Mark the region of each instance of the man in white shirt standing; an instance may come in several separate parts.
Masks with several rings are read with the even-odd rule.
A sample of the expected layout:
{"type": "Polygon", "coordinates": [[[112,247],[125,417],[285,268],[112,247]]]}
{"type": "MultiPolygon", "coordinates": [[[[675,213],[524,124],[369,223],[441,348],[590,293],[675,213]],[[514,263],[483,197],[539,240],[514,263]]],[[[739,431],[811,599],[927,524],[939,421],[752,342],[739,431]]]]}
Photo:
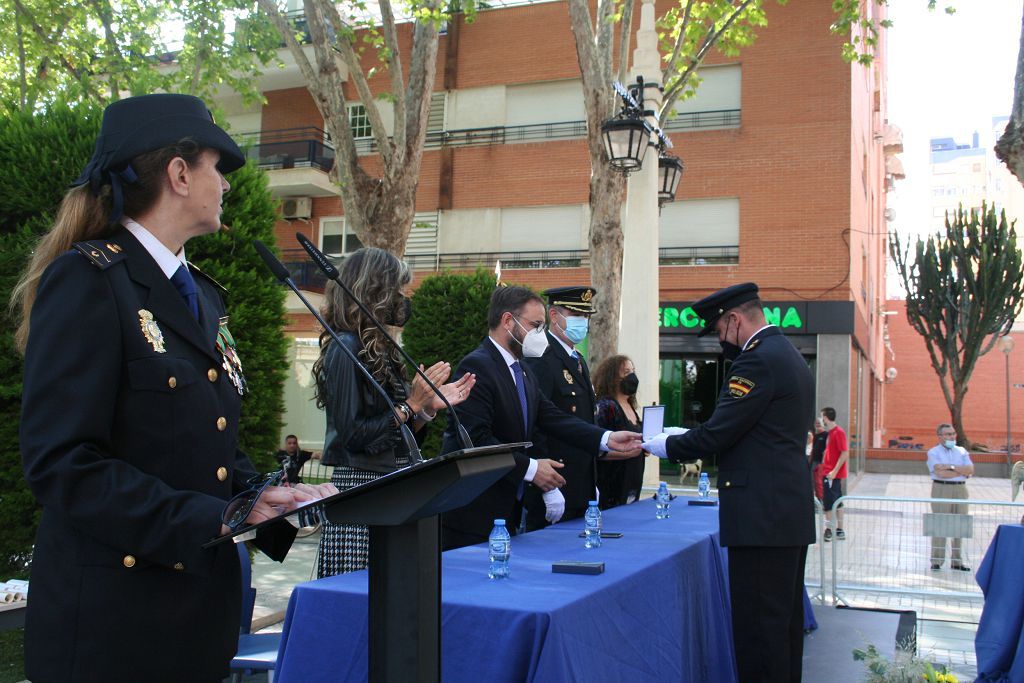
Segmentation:
{"type": "MultiPolygon", "coordinates": [[[[967,478],[973,475],[974,467],[967,450],[956,443],[957,431],[949,424],[943,423],[936,428],[940,443],[927,452],[927,465],[932,479],[931,498],[968,500],[966,482],[967,478]]],[[[945,559],[946,537],[932,537],[931,570],[936,571],[940,569],[945,559]]],[[[961,538],[950,538],[951,554],[951,569],[970,572],[970,567],[963,564],[961,552],[961,538]]],[[[950,503],[932,503],[932,513],[958,514],[966,515],[968,511],[968,504],[950,503]]]]}

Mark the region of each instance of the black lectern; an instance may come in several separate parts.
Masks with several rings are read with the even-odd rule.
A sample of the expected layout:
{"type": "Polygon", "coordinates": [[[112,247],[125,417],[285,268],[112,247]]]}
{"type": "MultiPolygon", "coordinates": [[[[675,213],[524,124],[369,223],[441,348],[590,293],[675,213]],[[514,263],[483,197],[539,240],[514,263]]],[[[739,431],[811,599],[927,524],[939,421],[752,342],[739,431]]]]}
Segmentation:
{"type": "Polygon", "coordinates": [[[368,525],[370,534],[369,558],[369,681],[374,682],[440,682],[440,601],[441,581],[440,542],[440,513],[460,507],[470,502],[514,466],[512,451],[524,449],[526,444],[505,445],[467,449],[428,460],[328,499],[323,506],[329,522],[368,525]]]}
{"type": "MultiPolygon", "coordinates": [[[[327,498],[316,504],[330,522],[367,525],[370,533],[369,560],[369,680],[374,683],[440,682],[440,607],[441,601],[440,514],[469,503],[514,466],[513,452],[525,450],[530,443],[515,443],[461,450],[427,460],[327,498]]],[[[217,539],[207,546],[279,521],[275,518],[217,539]]]]}

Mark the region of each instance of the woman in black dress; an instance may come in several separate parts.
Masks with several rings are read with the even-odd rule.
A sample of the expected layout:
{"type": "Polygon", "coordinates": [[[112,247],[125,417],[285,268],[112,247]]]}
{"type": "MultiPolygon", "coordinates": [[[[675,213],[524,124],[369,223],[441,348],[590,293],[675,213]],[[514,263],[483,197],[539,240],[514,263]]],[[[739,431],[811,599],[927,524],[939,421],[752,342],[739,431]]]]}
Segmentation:
{"type": "MultiPolygon", "coordinates": [[[[614,431],[626,430],[642,433],[642,423],[637,411],[636,394],[639,382],[634,370],[634,364],[626,355],[616,355],[602,361],[592,375],[595,392],[598,397],[596,412],[596,425],[614,431]]],[[[639,498],[642,485],[645,462],[645,457],[633,457],[628,459],[615,461],[599,460],[597,464],[597,482],[600,493],[600,508],[605,509],[634,502],[639,498]]],[[[639,455],[640,448],[630,454],[639,455]]]]}

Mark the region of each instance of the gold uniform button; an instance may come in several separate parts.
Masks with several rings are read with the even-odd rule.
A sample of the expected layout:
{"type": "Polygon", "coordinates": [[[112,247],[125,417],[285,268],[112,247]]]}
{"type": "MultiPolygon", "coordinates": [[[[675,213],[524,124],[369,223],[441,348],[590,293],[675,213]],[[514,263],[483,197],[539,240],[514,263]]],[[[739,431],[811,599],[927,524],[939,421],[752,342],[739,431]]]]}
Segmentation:
{"type": "Polygon", "coordinates": [[[225,417],[219,417],[216,422],[216,424],[218,431],[224,431],[227,426],[227,421],[225,417]]]}
{"type": "Polygon", "coordinates": [[[173,568],[177,571],[184,571],[185,568],[183,564],[184,563],[178,562],[173,565],[173,568]]]}
{"type": "Polygon", "coordinates": [[[222,482],[227,480],[228,474],[228,470],[224,467],[219,467],[216,471],[216,476],[218,480],[222,482]]]}
{"type": "Polygon", "coordinates": [[[573,391],[571,393],[572,396],[575,396],[577,392],[573,391]]]}
{"type": "Polygon", "coordinates": [[[132,555],[129,554],[124,556],[123,561],[123,566],[130,569],[135,566],[136,562],[136,558],[132,555]]]}
{"type": "Polygon", "coordinates": [[[730,481],[726,481],[724,484],[725,487],[727,488],[731,486],[731,482],[730,481]]]}
{"type": "Polygon", "coordinates": [[[218,371],[214,368],[210,368],[207,375],[210,382],[215,382],[218,378],[218,371]]]}
{"type": "Polygon", "coordinates": [[[571,406],[571,412],[575,413],[576,411],[576,406],[574,405],[575,406],[571,406]]]}
{"type": "Polygon", "coordinates": [[[174,376],[170,376],[168,380],[168,386],[172,389],[176,388],[177,382],[176,378],[174,376]]]}

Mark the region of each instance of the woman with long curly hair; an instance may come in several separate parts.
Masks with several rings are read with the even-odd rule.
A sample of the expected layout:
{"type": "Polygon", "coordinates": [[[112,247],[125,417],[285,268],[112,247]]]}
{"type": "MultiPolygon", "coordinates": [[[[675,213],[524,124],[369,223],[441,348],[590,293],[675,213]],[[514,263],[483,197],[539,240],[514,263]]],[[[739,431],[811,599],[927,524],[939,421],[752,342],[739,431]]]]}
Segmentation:
{"type": "MultiPolygon", "coordinates": [[[[331,280],[325,290],[324,319],[390,397],[387,402],[369,383],[326,330],[321,336],[320,356],[313,366],[317,405],[326,410],[326,433],[322,464],[335,466],[332,482],[341,491],[366,483],[409,464],[409,452],[401,433],[402,423],[418,433],[445,404],[418,375],[410,382],[401,355],[341,287],[331,280]]],[[[412,316],[412,305],[406,293],[412,279],[408,266],[390,253],[376,248],[361,248],[345,259],[339,277],[379,321],[394,328],[402,328],[412,316]]],[[[366,568],[368,560],[369,533],[366,526],[324,523],[320,544],[318,575],[324,577],[366,568]]],[[[476,380],[468,373],[456,381],[442,385],[452,373],[450,363],[440,361],[424,371],[453,406],[466,399],[476,380]]]]}
{"type": "MultiPolygon", "coordinates": [[[[642,433],[642,423],[637,410],[636,394],[639,382],[635,374],[633,361],[625,355],[615,355],[602,361],[592,375],[595,392],[598,398],[595,421],[598,426],[615,431],[622,430],[642,433]]],[[[597,464],[597,478],[601,507],[605,509],[634,502],[639,498],[645,462],[645,457],[634,457],[628,459],[611,461],[599,460],[597,464]]],[[[639,448],[634,455],[639,455],[639,448]]]]}

